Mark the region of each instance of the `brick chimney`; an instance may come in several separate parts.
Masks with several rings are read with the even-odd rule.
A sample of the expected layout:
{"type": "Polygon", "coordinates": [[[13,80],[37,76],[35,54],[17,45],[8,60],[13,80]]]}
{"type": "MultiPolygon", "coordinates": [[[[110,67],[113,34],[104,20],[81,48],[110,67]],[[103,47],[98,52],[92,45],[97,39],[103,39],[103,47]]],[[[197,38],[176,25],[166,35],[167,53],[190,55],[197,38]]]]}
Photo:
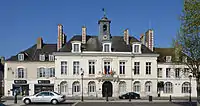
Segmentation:
{"type": "Polygon", "coordinates": [[[42,49],[43,43],[43,41],[41,37],[40,37],[38,38],[37,39],[37,49],[42,49]]]}
{"type": "Polygon", "coordinates": [[[58,51],[62,48],[63,42],[63,26],[60,24],[58,24],[58,32],[57,45],[57,51],[58,51]]]}
{"type": "Polygon", "coordinates": [[[128,29],[125,29],[124,32],[124,40],[128,46],[129,43],[129,33],[128,29]]]}
{"type": "Polygon", "coordinates": [[[149,49],[153,51],[154,45],[154,34],[152,29],[149,29],[146,33],[146,41],[147,45],[146,45],[149,49]]]}
{"type": "Polygon", "coordinates": [[[86,44],[86,27],[84,25],[82,28],[82,44],[86,44]]]}

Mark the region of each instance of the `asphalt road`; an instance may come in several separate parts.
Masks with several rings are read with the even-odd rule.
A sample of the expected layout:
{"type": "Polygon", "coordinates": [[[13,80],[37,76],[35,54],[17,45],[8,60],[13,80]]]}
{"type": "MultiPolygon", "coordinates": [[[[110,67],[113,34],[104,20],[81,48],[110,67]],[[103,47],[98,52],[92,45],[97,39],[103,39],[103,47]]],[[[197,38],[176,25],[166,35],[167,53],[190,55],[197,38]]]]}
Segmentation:
{"type": "Polygon", "coordinates": [[[51,104],[31,104],[27,105],[23,104],[25,105],[19,105],[22,106],[71,106],[75,103],[62,103],[60,104],[55,105],[51,104]]]}
{"type": "Polygon", "coordinates": [[[185,102],[177,102],[173,103],[172,101],[172,103],[168,102],[162,103],[152,103],[154,102],[150,103],[143,103],[145,102],[141,103],[143,102],[139,103],[135,103],[123,102],[106,102],[108,103],[104,102],[94,102],[96,103],[92,102],[85,102],[81,103],[81,102],[75,105],[78,106],[196,106],[196,103],[192,103],[191,105],[187,102],[183,103],[185,102]]]}

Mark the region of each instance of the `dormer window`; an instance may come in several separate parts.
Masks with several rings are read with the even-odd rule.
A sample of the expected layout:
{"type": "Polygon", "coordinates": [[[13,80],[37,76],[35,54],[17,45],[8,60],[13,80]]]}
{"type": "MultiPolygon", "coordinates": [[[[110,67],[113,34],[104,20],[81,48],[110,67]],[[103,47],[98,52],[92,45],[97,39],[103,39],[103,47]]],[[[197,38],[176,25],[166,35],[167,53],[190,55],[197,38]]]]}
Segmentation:
{"type": "Polygon", "coordinates": [[[45,61],[45,54],[40,54],[39,57],[40,62],[41,61],[45,61]]]}
{"type": "Polygon", "coordinates": [[[141,53],[141,44],[139,43],[133,43],[132,46],[132,52],[137,54],[141,53]]]}
{"type": "Polygon", "coordinates": [[[54,55],[49,55],[49,61],[54,61],[54,55]]]}
{"type": "Polygon", "coordinates": [[[111,52],[111,43],[104,43],[103,46],[103,52],[111,52]]]}
{"type": "Polygon", "coordinates": [[[72,52],[78,53],[76,52],[81,52],[81,42],[79,41],[72,41],[72,52]]]}
{"type": "Polygon", "coordinates": [[[24,61],[24,54],[18,54],[18,60],[20,61],[24,61]]]}
{"type": "Polygon", "coordinates": [[[166,62],[171,62],[171,56],[166,56],[166,62]]]}

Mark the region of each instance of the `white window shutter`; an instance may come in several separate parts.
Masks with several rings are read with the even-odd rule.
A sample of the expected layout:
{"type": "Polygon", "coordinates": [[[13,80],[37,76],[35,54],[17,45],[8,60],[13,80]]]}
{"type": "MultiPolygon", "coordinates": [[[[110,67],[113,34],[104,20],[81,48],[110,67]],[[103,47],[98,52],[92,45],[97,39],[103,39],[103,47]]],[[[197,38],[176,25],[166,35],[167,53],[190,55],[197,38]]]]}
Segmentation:
{"type": "Polygon", "coordinates": [[[25,68],[24,71],[24,77],[27,78],[27,68],[25,68]]]}
{"type": "Polygon", "coordinates": [[[40,72],[38,71],[40,71],[38,67],[37,69],[37,78],[41,77],[40,76],[40,72]]]}
{"type": "Polygon", "coordinates": [[[45,77],[50,77],[50,69],[48,68],[45,69],[45,75],[46,73],[45,77]]]}

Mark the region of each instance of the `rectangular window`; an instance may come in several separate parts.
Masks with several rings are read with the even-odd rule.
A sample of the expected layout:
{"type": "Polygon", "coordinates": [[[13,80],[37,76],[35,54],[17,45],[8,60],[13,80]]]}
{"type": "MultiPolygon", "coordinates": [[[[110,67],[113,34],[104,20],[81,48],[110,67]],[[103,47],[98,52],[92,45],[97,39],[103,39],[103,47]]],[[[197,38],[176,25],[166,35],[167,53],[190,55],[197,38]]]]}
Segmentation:
{"type": "Polygon", "coordinates": [[[139,75],[140,73],[140,62],[134,62],[134,73],[135,75],[139,75]]]}
{"type": "Polygon", "coordinates": [[[189,77],[189,68],[184,68],[184,72],[182,73],[184,73],[184,77],[187,78],[189,77]]]}
{"type": "Polygon", "coordinates": [[[18,59],[19,61],[23,61],[24,59],[24,54],[18,54],[18,59]]]}
{"type": "Polygon", "coordinates": [[[25,74],[24,69],[25,68],[18,68],[18,74],[17,72],[18,76],[17,78],[24,78],[24,72],[25,74]]]}
{"type": "Polygon", "coordinates": [[[146,74],[149,74],[150,76],[151,72],[151,62],[146,62],[146,74]]]}
{"type": "Polygon", "coordinates": [[[74,44],[74,49],[73,47],[74,52],[79,52],[79,44],[74,44]]]}
{"type": "Polygon", "coordinates": [[[180,78],[180,68],[176,68],[175,71],[175,78],[180,78]]]}
{"type": "Polygon", "coordinates": [[[49,76],[51,77],[55,77],[55,68],[49,68],[49,76]]]}
{"type": "Polygon", "coordinates": [[[73,72],[74,76],[76,73],[78,76],[79,72],[79,67],[80,69],[79,64],[80,66],[79,61],[74,61],[73,64],[73,72]]]}
{"type": "Polygon", "coordinates": [[[158,68],[157,71],[157,76],[158,78],[162,78],[162,68],[158,68]]]}
{"type": "Polygon", "coordinates": [[[170,72],[171,68],[166,68],[166,78],[170,78],[170,76],[171,70],[170,72]]]}
{"type": "Polygon", "coordinates": [[[139,45],[134,45],[134,53],[139,53],[139,45]]]}
{"type": "Polygon", "coordinates": [[[49,61],[54,61],[54,55],[49,55],[49,61]]]}
{"type": "Polygon", "coordinates": [[[119,66],[120,70],[120,74],[125,74],[125,62],[119,62],[120,68],[119,66]]]}
{"type": "Polygon", "coordinates": [[[104,64],[104,74],[110,74],[111,69],[110,68],[110,62],[109,61],[105,61],[104,64]]]}
{"type": "Polygon", "coordinates": [[[89,74],[95,74],[95,62],[93,61],[89,61],[89,74]]]}
{"type": "Polygon", "coordinates": [[[109,52],[109,44],[104,44],[104,52],[109,52]]]}
{"type": "Polygon", "coordinates": [[[61,74],[65,74],[66,76],[67,72],[67,61],[61,61],[61,74]]]}
{"type": "Polygon", "coordinates": [[[45,55],[44,54],[40,54],[39,57],[40,62],[41,61],[45,61],[45,55]]]}

